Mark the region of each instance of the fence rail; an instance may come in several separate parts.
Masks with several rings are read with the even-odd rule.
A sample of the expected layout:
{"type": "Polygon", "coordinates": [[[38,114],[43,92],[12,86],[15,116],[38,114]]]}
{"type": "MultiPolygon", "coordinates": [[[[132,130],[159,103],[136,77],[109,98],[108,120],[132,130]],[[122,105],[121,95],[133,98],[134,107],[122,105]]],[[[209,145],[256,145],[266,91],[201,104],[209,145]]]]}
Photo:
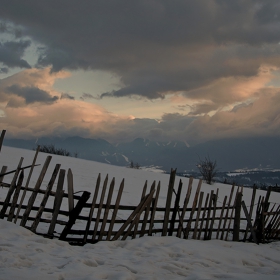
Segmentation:
{"type": "MultiPolygon", "coordinates": [[[[157,205],[161,187],[160,182],[153,182],[149,188],[146,180],[138,205],[132,206],[120,204],[124,187],[124,179],[118,187],[115,187],[115,177],[109,183],[108,174],[102,183],[101,174],[98,175],[93,194],[85,191],[80,195],[74,194],[73,183],[73,175],[71,169],[65,170],[60,168],[60,164],[56,164],[46,189],[40,189],[52,157],[47,157],[34,187],[29,186],[30,179],[34,169],[39,149],[37,149],[32,164],[22,168],[23,157],[20,159],[17,169],[13,170],[14,175],[10,183],[4,182],[7,174],[7,166],[3,166],[0,173],[0,186],[7,190],[5,198],[1,203],[0,218],[16,223],[36,233],[52,238],[56,238],[77,244],[94,243],[104,240],[124,240],[128,238],[138,238],[145,235],[174,236],[185,239],[189,238],[207,240],[214,239],[240,241],[252,241],[256,243],[279,239],[280,229],[280,206],[269,203],[271,188],[268,189],[265,196],[259,196],[256,204],[256,187],[252,191],[251,204],[247,207],[242,199],[243,187],[232,186],[229,195],[223,198],[219,197],[219,189],[206,193],[201,190],[202,181],[200,180],[197,186],[193,186],[193,178],[189,178],[188,186],[185,195],[183,191],[183,183],[181,179],[176,189],[175,185],[176,170],[171,170],[169,184],[167,190],[165,208],[157,205]],[[22,185],[26,171],[29,171],[26,184],[22,185]],[[117,195],[113,202],[113,194],[116,189],[117,195]],[[184,204],[180,206],[180,200],[184,200],[184,204]]],[[[2,132],[0,140],[0,151],[5,133],[2,132]]]]}

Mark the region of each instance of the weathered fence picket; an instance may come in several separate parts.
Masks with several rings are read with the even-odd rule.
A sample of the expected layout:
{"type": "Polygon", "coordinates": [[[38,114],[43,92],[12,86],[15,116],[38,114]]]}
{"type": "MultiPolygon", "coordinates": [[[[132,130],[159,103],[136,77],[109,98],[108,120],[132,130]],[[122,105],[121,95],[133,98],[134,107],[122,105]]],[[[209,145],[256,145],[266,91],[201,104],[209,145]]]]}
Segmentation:
{"type": "MultiPolygon", "coordinates": [[[[178,237],[209,240],[213,238],[227,240],[231,232],[233,241],[242,241],[252,240],[257,243],[279,238],[280,232],[280,205],[276,204],[271,205],[269,201],[272,189],[268,188],[265,196],[260,196],[255,210],[256,186],[252,192],[251,202],[248,209],[242,199],[243,187],[238,187],[235,194],[235,185],[231,187],[229,197],[219,198],[219,189],[211,190],[207,194],[201,190],[202,180],[199,181],[192,199],[193,177],[189,178],[183,206],[180,208],[180,202],[184,192],[183,179],[179,180],[177,192],[175,190],[176,169],[171,171],[167,192],[165,207],[157,207],[161,187],[160,182],[153,182],[147,194],[148,181],[145,182],[139,204],[136,206],[120,205],[124,187],[124,178],[120,184],[116,199],[112,203],[115,186],[115,178],[112,179],[109,188],[107,188],[109,174],[105,179],[101,188],[101,174],[99,174],[94,187],[92,202],[87,203],[91,194],[85,190],[81,196],[74,194],[73,175],[70,168],[67,173],[67,187],[68,193],[64,193],[65,170],[60,168],[60,164],[56,165],[48,184],[45,189],[41,186],[45,176],[52,157],[47,157],[34,187],[29,187],[39,151],[37,148],[32,164],[22,168],[23,157],[20,160],[17,169],[7,172],[7,166],[2,167],[0,175],[0,183],[2,187],[8,188],[4,201],[0,201],[1,208],[0,217],[16,223],[17,219],[21,220],[20,225],[25,227],[38,234],[42,234],[51,238],[56,237],[62,240],[78,244],[93,243],[104,240],[114,240],[140,237],[147,235],[177,236],[178,237]],[[38,227],[42,222],[49,225],[46,233],[38,232],[38,227]],[[10,184],[3,182],[6,174],[14,174],[10,184]],[[30,168],[27,180],[23,187],[24,169],[30,168]],[[68,207],[66,211],[61,209],[63,199],[67,199],[68,207]],[[38,202],[37,194],[44,194],[40,206],[35,206],[38,202]],[[54,200],[52,207],[46,207],[50,197],[54,200]],[[51,218],[44,218],[43,213],[51,213],[51,218]],[[57,187],[53,192],[53,188],[59,172],[57,187]],[[80,229],[72,229],[76,221],[80,229]],[[25,205],[24,203],[26,194],[30,196],[25,205]],[[253,217],[254,211],[256,212],[254,222],[253,217]],[[241,223],[242,219],[248,223],[241,223]],[[247,238],[249,230],[251,235],[247,238]],[[21,201],[18,202],[21,193],[21,201]],[[118,212],[123,218],[119,217],[118,212]]],[[[0,141],[0,150],[3,140],[4,134],[2,130],[0,141]]]]}

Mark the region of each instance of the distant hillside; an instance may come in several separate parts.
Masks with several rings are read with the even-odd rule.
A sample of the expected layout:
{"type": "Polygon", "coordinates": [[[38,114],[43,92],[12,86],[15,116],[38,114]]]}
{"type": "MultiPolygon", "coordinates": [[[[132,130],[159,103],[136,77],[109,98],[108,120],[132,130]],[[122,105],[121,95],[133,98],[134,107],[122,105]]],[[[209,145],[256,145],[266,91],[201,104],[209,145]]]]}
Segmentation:
{"type": "Polygon", "coordinates": [[[139,138],[127,143],[121,143],[114,145],[103,139],[88,139],[80,137],[70,137],[68,138],[42,138],[36,140],[4,139],[4,145],[14,147],[29,149],[35,149],[37,144],[44,145],[53,144],[58,148],[63,148],[71,152],[72,156],[76,155],[80,158],[122,166],[127,166],[131,160],[138,163],[142,166],[151,166],[149,165],[161,166],[165,171],[170,171],[170,168],[177,168],[178,172],[196,170],[196,164],[199,158],[209,157],[216,160],[220,171],[228,171],[245,168],[269,168],[273,169],[280,168],[280,158],[279,137],[261,138],[227,139],[212,141],[190,147],[183,142],[179,141],[159,142],[151,141],[147,139],[139,138]]]}

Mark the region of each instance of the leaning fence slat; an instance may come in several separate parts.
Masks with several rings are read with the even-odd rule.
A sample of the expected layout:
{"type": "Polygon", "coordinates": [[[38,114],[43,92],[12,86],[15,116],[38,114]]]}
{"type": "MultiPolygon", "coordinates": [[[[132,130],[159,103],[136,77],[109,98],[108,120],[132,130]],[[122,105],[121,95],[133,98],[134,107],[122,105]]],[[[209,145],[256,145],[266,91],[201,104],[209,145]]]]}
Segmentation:
{"type": "Polygon", "coordinates": [[[182,184],[183,186],[182,180],[180,180],[178,188],[177,195],[174,190],[173,188],[173,190],[176,195],[175,204],[174,202],[174,207],[170,223],[168,234],[168,236],[172,236],[173,234],[174,229],[175,225],[176,216],[180,206],[179,206],[181,194],[182,188],[182,184]]]}
{"type": "Polygon", "coordinates": [[[195,239],[196,239],[197,235],[198,225],[200,215],[202,203],[204,194],[204,192],[200,192],[198,207],[196,218],[194,229],[194,232],[192,238],[195,239]]]}
{"type": "Polygon", "coordinates": [[[115,204],[114,210],[112,216],[111,221],[108,232],[106,240],[110,240],[114,225],[118,210],[120,202],[124,187],[124,179],[123,179],[120,186],[120,189],[119,189],[115,204]]]}
{"type": "MultiPolygon", "coordinates": [[[[125,222],[121,227],[113,238],[112,241],[114,241],[118,239],[123,233],[126,228],[131,222],[135,216],[139,213],[141,214],[144,209],[142,209],[146,206],[148,199],[153,193],[152,191],[151,193],[146,195],[141,201],[134,211],[131,214],[125,222]],[[144,204],[144,207],[143,206],[144,204]]],[[[134,222],[133,226],[135,224],[134,222]]]]}
{"type": "Polygon", "coordinates": [[[206,198],[204,205],[203,213],[202,216],[201,220],[200,227],[198,235],[198,238],[196,239],[200,240],[201,235],[203,228],[204,221],[207,210],[207,208],[209,197],[209,193],[207,193],[206,198]]]}
{"type": "Polygon", "coordinates": [[[212,190],[210,194],[210,196],[208,208],[206,221],[205,226],[204,236],[204,240],[207,240],[208,238],[208,228],[211,214],[211,210],[213,199],[214,191],[212,190]]]}
{"type": "MultiPolygon", "coordinates": [[[[144,216],[141,229],[140,237],[144,236],[144,234],[146,226],[148,219],[149,214],[151,209],[150,209],[152,201],[148,204],[147,205],[144,216]]],[[[155,181],[154,181],[151,187],[150,192],[155,189],[155,181]]],[[[136,226],[135,228],[137,228],[136,226]]]]}
{"type": "Polygon", "coordinates": [[[229,210],[231,206],[230,206],[233,194],[235,186],[233,183],[231,190],[229,199],[228,204],[226,211],[226,215],[225,216],[223,225],[222,230],[221,237],[220,235],[220,240],[223,240],[224,236],[224,234],[226,227],[227,220],[228,218],[229,210]]]}
{"type": "Polygon", "coordinates": [[[96,235],[98,230],[99,223],[102,210],[103,203],[106,191],[108,180],[108,173],[103,184],[103,187],[100,199],[99,206],[97,214],[94,228],[94,232],[92,236],[92,240],[94,240],[96,239],[96,235]]]}
{"type": "Polygon", "coordinates": [[[152,236],[152,232],[154,225],[154,221],[156,209],[159,195],[160,191],[160,183],[159,181],[157,188],[156,194],[155,197],[152,202],[152,210],[150,220],[149,231],[148,235],[151,236],[152,236]]]}
{"type": "Polygon", "coordinates": [[[22,156],[17,167],[16,171],[14,175],[9,189],[5,200],[0,213],[0,218],[3,219],[5,215],[7,209],[12,195],[16,187],[16,181],[22,164],[23,160],[22,156]]]}
{"type": "Polygon", "coordinates": [[[226,242],[228,239],[228,235],[230,231],[231,223],[233,216],[233,212],[234,214],[237,199],[240,187],[241,186],[238,186],[235,197],[233,206],[231,210],[231,214],[229,218],[229,221],[227,230],[225,238],[226,242]]]}
{"type": "Polygon", "coordinates": [[[268,224],[268,228],[269,228],[267,233],[266,236],[267,239],[270,239],[271,237],[272,232],[276,223],[278,217],[280,217],[280,206],[279,204],[276,210],[276,213],[274,214],[272,219],[269,225],[268,224]]]}
{"type": "MultiPolygon", "coordinates": [[[[148,183],[146,179],[145,184],[143,188],[140,202],[143,200],[146,194],[147,188],[147,183],[148,183]]],[[[136,220],[134,224],[134,232],[133,237],[134,239],[138,230],[138,225],[140,220],[140,216],[139,219],[136,220]]]]}
{"type": "Polygon", "coordinates": [[[0,152],[1,152],[3,141],[5,136],[6,130],[2,130],[0,138],[0,152]]]}
{"type": "Polygon", "coordinates": [[[18,198],[20,191],[21,186],[24,178],[24,171],[22,170],[19,176],[19,177],[16,189],[15,190],[12,202],[9,213],[7,221],[12,221],[13,217],[14,217],[14,213],[18,199],[18,198]]]}
{"type": "Polygon", "coordinates": [[[141,208],[149,195],[149,194],[143,198],[139,204],[124,223],[115,235],[111,240],[114,241],[118,239],[123,233],[128,225],[130,224],[133,219],[138,213],[141,208]]]}
{"type": "Polygon", "coordinates": [[[227,197],[228,196],[225,196],[223,201],[222,208],[220,213],[220,217],[218,226],[216,235],[216,239],[218,239],[221,225],[223,219],[223,215],[226,203],[227,197]]]}
{"type": "MultiPolygon", "coordinates": [[[[121,240],[125,240],[130,234],[132,229],[135,225],[136,224],[138,224],[140,217],[142,213],[145,209],[150,203],[152,201],[153,195],[155,191],[155,189],[154,189],[150,192],[151,193],[146,196],[142,206],[136,215],[135,219],[132,222],[129,227],[127,231],[123,236],[121,240]]],[[[123,234],[122,232],[121,235],[123,234]]]]}
{"type": "Polygon", "coordinates": [[[40,149],[40,146],[37,146],[37,147],[34,158],[33,159],[33,160],[29,174],[27,178],[26,185],[25,183],[25,188],[22,195],[15,217],[14,222],[15,223],[17,222],[18,216],[20,212],[22,205],[23,202],[26,194],[27,189],[29,185],[30,180],[35,166],[37,157],[40,149]]]}
{"type": "Polygon", "coordinates": [[[68,194],[68,200],[69,212],[71,212],[74,208],[74,200],[73,196],[74,192],[73,181],[73,174],[71,169],[69,167],[67,174],[67,178],[68,194]]]}
{"type": "Polygon", "coordinates": [[[0,172],[0,176],[1,174],[0,179],[0,184],[3,180],[5,175],[4,175],[8,167],[6,166],[2,166],[2,168],[0,172]]]}
{"type": "Polygon", "coordinates": [[[88,218],[85,232],[84,237],[84,243],[86,243],[91,223],[94,210],[96,203],[97,198],[100,186],[101,178],[101,174],[99,173],[96,183],[94,194],[92,201],[90,210],[88,218]]]}
{"type": "Polygon", "coordinates": [[[176,168],[175,170],[171,169],[170,177],[169,182],[167,196],[165,209],[164,220],[163,225],[162,236],[166,236],[168,228],[169,218],[170,209],[171,205],[173,190],[175,181],[176,173],[176,168]]]}
{"type": "Polygon", "coordinates": [[[85,190],[77,203],[76,207],[71,212],[69,218],[69,220],[67,224],[60,235],[59,240],[66,240],[66,237],[74,224],[76,220],[83,208],[90,196],[90,193],[86,191],[85,190]]]}
{"type": "Polygon", "coordinates": [[[217,188],[216,193],[217,194],[213,194],[213,208],[214,206],[212,217],[211,223],[208,236],[208,240],[211,240],[212,236],[212,234],[215,218],[216,212],[217,202],[219,190],[219,188],[217,188]]]}
{"type": "Polygon", "coordinates": [[[28,206],[25,211],[22,218],[20,225],[24,227],[25,226],[29,215],[31,211],[32,207],[34,203],[39,189],[41,185],[45,175],[50,162],[52,158],[51,156],[48,156],[45,162],[38,179],[34,188],[34,190],[30,197],[28,202],[28,206]]]}
{"type": "MultiPolygon", "coordinates": [[[[256,185],[254,185],[253,190],[251,201],[250,208],[250,210],[248,214],[250,218],[251,219],[254,207],[255,198],[256,194],[256,185]]],[[[249,228],[249,224],[247,224],[246,230],[244,236],[243,241],[245,241],[246,240],[249,228]]]]}
{"type": "Polygon", "coordinates": [[[248,212],[247,208],[244,201],[241,202],[241,203],[245,216],[247,220],[248,226],[247,225],[247,229],[248,227],[251,232],[252,237],[254,242],[257,244],[258,244],[258,239],[257,241],[256,235],[251,222],[251,217],[248,212]]]}
{"type": "Polygon", "coordinates": [[[242,194],[240,191],[237,195],[235,206],[234,224],[233,231],[233,241],[239,241],[240,224],[241,210],[242,194]]]}
{"type": "MultiPolygon", "coordinates": [[[[190,197],[192,188],[193,178],[194,177],[190,177],[189,180],[188,188],[184,202],[183,208],[181,214],[181,220],[183,221],[184,219],[185,214],[190,197]]],[[[178,228],[177,237],[181,237],[181,233],[183,229],[184,233],[184,237],[185,235],[185,230],[182,228],[184,227],[183,223],[184,222],[180,222],[178,228]]]]}
{"type": "Polygon", "coordinates": [[[56,164],[56,165],[51,178],[48,185],[45,193],[38,211],[32,225],[31,226],[30,230],[34,232],[35,232],[37,227],[39,223],[45,207],[49,197],[51,191],[57,176],[61,165],[60,164],[56,164]]]}
{"type": "Polygon", "coordinates": [[[63,169],[61,169],[59,173],[59,175],[56,192],[55,196],[53,209],[54,209],[50,226],[49,227],[48,234],[49,236],[53,236],[53,234],[55,227],[57,219],[62,201],[64,192],[63,188],[65,175],[65,170],[63,169]]]}
{"type": "Polygon", "coordinates": [[[112,196],[114,189],[115,182],[115,178],[113,178],[110,185],[107,199],[106,206],[103,217],[103,219],[102,223],[98,240],[102,240],[102,236],[103,237],[106,224],[108,217],[109,212],[109,208],[111,203],[112,196]]]}
{"type": "Polygon", "coordinates": [[[191,229],[191,225],[194,212],[195,212],[198,199],[202,183],[202,181],[200,178],[198,185],[195,195],[193,202],[193,204],[192,209],[190,214],[188,223],[186,227],[186,234],[185,238],[187,239],[190,231],[191,229]]]}

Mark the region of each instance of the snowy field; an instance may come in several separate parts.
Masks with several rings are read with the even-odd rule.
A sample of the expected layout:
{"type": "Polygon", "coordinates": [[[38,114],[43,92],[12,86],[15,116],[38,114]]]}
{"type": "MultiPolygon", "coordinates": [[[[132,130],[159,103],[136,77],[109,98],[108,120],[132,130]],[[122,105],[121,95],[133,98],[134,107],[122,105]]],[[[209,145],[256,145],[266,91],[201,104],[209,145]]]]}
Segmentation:
{"type": "MultiPolygon", "coordinates": [[[[259,245],[246,243],[214,240],[210,241],[186,240],[173,237],[145,237],[132,240],[108,242],[103,241],[93,245],[89,243],[83,247],[74,247],[65,242],[43,238],[15,224],[0,220],[1,230],[0,253],[0,279],[141,279],[269,279],[280,279],[280,242],[259,245]]],[[[110,181],[114,176],[118,187],[122,179],[125,178],[125,186],[121,204],[132,205],[137,205],[146,179],[149,187],[154,180],[161,182],[161,191],[159,199],[159,206],[165,205],[169,175],[114,166],[67,157],[53,156],[46,178],[42,185],[46,186],[56,163],[60,163],[63,169],[71,168],[74,176],[74,191],[86,190],[93,192],[97,177],[100,172],[103,180],[108,173],[110,181]]],[[[31,165],[35,152],[3,146],[0,156],[0,167],[7,165],[9,170],[15,169],[21,156],[25,158],[22,166],[31,165]]],[[[203,184],[202,189],[208,192],[219,188],[219,200],[223,199],[224,195],[229,195],[231,186],[220,184],[209,185],[203,184]]],[[[34,186],[47,154],[41,153],[36,161],[42,165],[35,168],[30,185],[34,186]]],[[[183,182],[183,194],[185,194],[188,184],[188,179],[176,177],[175,190],[181,178],[183,182]]],[[[244,189],[244,201],[249,205],[251,197],[251,189],[244,189]]],[[[270,202],[280,203],[280,197],[279,193],[273,193],[270,202]]],[[[12,176],[4,178],[4,182],[10,183],[12,176]]],[[[198,181],[194,180],[194,194],[198,181]]],[[[183,202],[184,195],[182,195],[181,206],[183,202]]],[[[3,197],[1,188],[0,196],[3,197]]]]}

